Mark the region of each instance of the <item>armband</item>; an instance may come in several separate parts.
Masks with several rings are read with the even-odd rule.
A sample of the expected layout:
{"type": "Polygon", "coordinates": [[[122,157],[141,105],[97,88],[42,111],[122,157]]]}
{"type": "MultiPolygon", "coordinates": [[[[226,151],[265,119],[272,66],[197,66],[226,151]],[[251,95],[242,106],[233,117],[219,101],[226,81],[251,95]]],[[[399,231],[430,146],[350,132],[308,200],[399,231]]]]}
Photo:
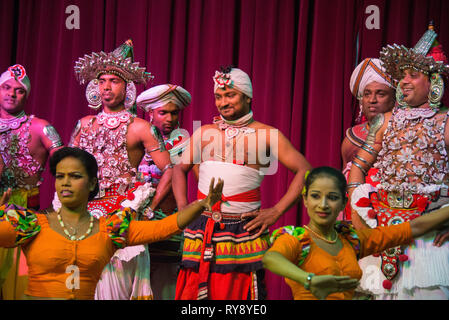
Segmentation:
{"type": "Polygon", "coordinates": [[[158,147],[153,148],[149,150],[147,150],[148,155],[149,154],[153,152],[161,149],[159,145],[158,147]]]}
{"type": "Polygon", "coordinates": [[[175,166],[171,163],[170,163],[166,165],[162,171],[162,173],[163,173],[169,169],[173,168],[175,166]]]}
{"type": "Polygon", "coordinates": [[[52,125],[47,125],[43,128],[43,132],[46,137],[50,140],[52,144],[50,147],[50,149],[61,147],[63,144],[59,135],[55,129],[52,125]]]}

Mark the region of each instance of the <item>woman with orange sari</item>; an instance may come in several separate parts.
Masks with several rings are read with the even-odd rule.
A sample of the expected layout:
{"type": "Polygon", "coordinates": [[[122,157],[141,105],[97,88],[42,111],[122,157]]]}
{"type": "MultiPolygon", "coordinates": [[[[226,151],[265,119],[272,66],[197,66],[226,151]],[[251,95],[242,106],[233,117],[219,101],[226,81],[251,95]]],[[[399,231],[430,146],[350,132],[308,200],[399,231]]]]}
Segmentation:
{"type": "MultiPolygon", "coordinates": [[[[204,199],[193,203],[179,212],[159,221],[137,221],[132,218],[135,213],[129,208],[124,208],[99,219],[94,218],[87,210],[87,203],[98,193],[97,166],[95,158],[87,152],[80,149],[64,147],[53,154],[50,160],[50,169],[55,178],[55,188],[62,206],[58,211],[44,214],[12,205],[1,205],[0,210],[0,247],[12,247],[20,245],[25,253],[29,270],[28,288],[25,292],[25,299],[93,299],[97,283],[103,270],[116,250],[128,245],[134,245],[160,241],[178,233],[202,213],[220,199],[223,186],[223,182],[220,178],[214,188],[214,178],[211,182],[208,196],[204,199]]],[[[8,190],[2,197],[0,204],[5,203],[10,195],[8,190]]]]}
{"type": "MultiPolygon", "coordinates": [[[[410,221],[399,224],[387,226],[382,226],[372,229],[355,230],[348,223],[336,220],[339,213],[346,205],[346,179],[340,171],[330,167],[320,167],[312,170],[306,179],[303,194],[303,200],[311,221],[303,227],[287,226],[274,231],[271,238],[272,245],[263,258],[264,267],[277,274],[285,277],[286,283],[290,286],[295,300],[318,299],[351,299],[362,275],[362,271],[358,265],[357,260],[369,255],[379,253],[386,249],[410,242],[414,238],[419,236],[431,230],[443,222],[449,220],[449,207],[444,207],[410,221]]],[[[434,245],[439,246],[443,240],[436,239],[434,245]]]]}

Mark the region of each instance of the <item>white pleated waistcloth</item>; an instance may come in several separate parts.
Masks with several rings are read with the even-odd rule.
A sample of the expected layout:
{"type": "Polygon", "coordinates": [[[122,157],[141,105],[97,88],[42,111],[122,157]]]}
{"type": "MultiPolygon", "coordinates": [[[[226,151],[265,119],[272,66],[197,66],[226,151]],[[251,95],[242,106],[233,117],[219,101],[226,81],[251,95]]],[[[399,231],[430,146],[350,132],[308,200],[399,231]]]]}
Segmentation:
{"type": "MultiPolygon", "coordinates": [[[[213,161],[209,161],[201,162],[199,169],[199,177],[198,188],[201,193],[207,195],[209,191],[210,181],[214,177],[216,182],[218,178],[224,179],[223,195],[228,197],[252,190],[258,188],[263,180],[264,176],[259,174],[258,170],[246,166],[238,165],[229,162],[213,161]]],[[[256,210],[260,207],[261,201],[246,202],[234,201],[229,201],[221,204],[221,211],[231,213],[242,213],[256,210]]]]}

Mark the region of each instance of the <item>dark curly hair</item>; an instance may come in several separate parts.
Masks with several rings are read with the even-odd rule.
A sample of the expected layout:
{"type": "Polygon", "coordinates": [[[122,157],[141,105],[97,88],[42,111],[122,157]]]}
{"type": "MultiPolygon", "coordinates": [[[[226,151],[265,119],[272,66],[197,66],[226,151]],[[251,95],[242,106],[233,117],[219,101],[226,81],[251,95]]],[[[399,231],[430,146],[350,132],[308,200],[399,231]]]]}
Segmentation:
{"type": "MultiPolygon", "coordinates": [[[[88,152],[78,148],[67,147],[63,147],[55,152],[51,157],[49,161],[50,172],[54,176],[56,176],[56,167],[59,162],[68,157],[72,157],[78,159],[83,165],[88,175],[89,179],[97,178],[98,168],[97,162],[94,156],[88,152]]],[[[89,193],[89,201],[93,200],[99,191],[99,185],[97,180],[97,182],[94,190],[89,193]]]]}

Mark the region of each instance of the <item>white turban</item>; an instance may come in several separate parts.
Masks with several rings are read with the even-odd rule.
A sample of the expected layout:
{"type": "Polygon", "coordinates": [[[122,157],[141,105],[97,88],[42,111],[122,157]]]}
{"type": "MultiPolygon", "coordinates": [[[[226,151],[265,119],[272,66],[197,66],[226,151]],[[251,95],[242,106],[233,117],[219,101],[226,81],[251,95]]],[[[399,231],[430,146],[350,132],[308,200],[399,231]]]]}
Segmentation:
{"type": "Polygon", "coordinates": [[[384,68],[383,68],[380,60],[375,58],[368,58],[364,60],[356,67],[351,76],[350,83],[350,88],[353,95],[359,99],[362,97],[365,87],[372,82],[376,82],[387,85],[388,87],[395,88],[391,76],[386,73],[384,68]]]}
{"type": "Polygon", "coordinates": [[[176,85],[168,84],[165,84],[156,86],[144,91],[138,96],[136,101],[138,106],[146,112],[153,109],[156,109],[169,103],[174,103],[181,110],[190,104],[191,100],[191,96],[188,91],[181,87],[176,85]]]}
{"type": "Polygon", "coordinates": [[[248,75],[243,71],[237,68],[232,68],[229,73],[225,73],[216,71],[213,78],[214,82],[214,92],[216,92],[218,88],[224,88],[226,84],[227,87],[233,88],[240,91],[250,98],[254,97],[253,96],[252,84],[250,79],[248,75]]]}
{"type": "Polygon", "coordinates": [[[5,82],[11,79],[14,79],[18,81],[25,88],[26,92],[26,97],[28,97],[31,89],[30,81],[23,66],[19,64],[15,64],[17,65],[10,66],[0,77],[0,85],[1,85],[5,82]]]}

